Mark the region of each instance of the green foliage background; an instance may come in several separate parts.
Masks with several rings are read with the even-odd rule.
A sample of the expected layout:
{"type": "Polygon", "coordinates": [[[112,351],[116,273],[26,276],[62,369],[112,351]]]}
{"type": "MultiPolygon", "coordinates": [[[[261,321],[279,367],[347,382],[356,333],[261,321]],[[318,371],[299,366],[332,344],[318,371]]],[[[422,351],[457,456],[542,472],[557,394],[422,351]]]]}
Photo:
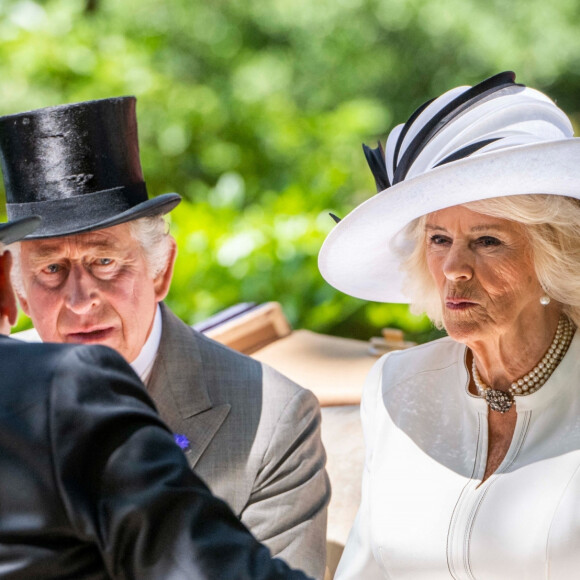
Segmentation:
{"type": "Polygon", "coordinates": [[[518,80],[547,92],[574,118],[579,115],[580,67],[579,3],[574,0],[488,0],[147,0],[0,0],[0,114],[8,114],[45,106],[129,94],[137,95],[142,161],[150,195],[178,191],[185,199],[170,217],[180,250],[168,303],[191,324],[239,301],[280,301],[293,326],[368,339],[383,326],[400,326],[414,339],[425,340],[435,335],[426,319],[409,315],[406,305],[367,304],[334,291],[321,278],[316,267],[317,250],[333,224],[327,212],[342,216],[375,191],[359,144],[384,139],[391,126],[406,119],[418,104],[454,86],[473,83],[502,70],[516,70],[518,80]]]}

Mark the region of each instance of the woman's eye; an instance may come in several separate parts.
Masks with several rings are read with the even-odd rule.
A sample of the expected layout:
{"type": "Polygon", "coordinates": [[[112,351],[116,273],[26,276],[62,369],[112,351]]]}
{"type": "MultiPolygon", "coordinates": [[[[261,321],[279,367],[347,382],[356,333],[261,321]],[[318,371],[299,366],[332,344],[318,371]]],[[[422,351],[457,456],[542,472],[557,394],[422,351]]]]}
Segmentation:
{"type": "Polygon", "coordinates": [[[107,266],[112,264],[113,262],[113,260],[109,258],[101,258],[97,260],[97,264],[100,266],[107,266]]]}
{"type": "Polygon", "coordinates": [[[497,246],[501,244],[500,240],[491,236],[484,236],[480,238],[479,237],[478,242],[479,244],[485,247],[497,246]]]}
{"type": "Polygon", "coordinates": [[[430,236],[430,243],[434,245],[441,245],[446,243],[449,241],[447,237],[437,234],[430,236]]]}

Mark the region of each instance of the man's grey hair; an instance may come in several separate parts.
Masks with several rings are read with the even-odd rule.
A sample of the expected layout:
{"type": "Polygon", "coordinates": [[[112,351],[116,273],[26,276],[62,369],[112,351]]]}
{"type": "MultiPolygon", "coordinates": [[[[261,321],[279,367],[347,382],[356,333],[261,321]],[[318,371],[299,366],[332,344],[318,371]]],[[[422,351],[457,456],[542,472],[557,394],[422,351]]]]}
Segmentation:
{"type": "Polygon", "coordinates": [[[156,215],[140,218],[129,222],[132,236],[139,242],[143,250],[150,275],[154,278],[167,268],[171,250],[169,227],[163,215],[158,214],[156,215]]]}
{"type": "MultiPolygon", "coordinates": [[[[132,236],[140,245],[143,251],[149,275],[154,278],[167,268],[171,250],[171,239],[168,224],[163,215],[159,214],[141,218],[128,222],[132,236]]],[[[9,246],[13,257],[13,263],[11,279],[16,292],[22,296],[26,296],[24,289],[20,257],[20,241],[9,246]]]]}
{"type": "Polygon", "coordinates": [[[13,259],[11,271],[11,279],[12,285],[16,293],[20,295],[25,296],[23,285],[22,274],[20,262],[20,241],[12,244],[10,249],[13,259]]]}

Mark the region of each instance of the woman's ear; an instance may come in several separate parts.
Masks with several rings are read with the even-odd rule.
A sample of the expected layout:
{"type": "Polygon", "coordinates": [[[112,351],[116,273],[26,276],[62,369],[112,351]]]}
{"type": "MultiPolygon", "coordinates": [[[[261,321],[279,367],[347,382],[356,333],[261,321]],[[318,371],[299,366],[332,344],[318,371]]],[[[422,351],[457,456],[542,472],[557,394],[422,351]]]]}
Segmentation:
{"type": "Polygon", "coordinates": [[[18,310],[15,296],[10,279],[10,271],[12,263],[12,258],[9,251],[5,251],[0,257],[0,333],[5,334],[9,334],[11,326],[15,325],[17,318],[18,310]]]}
{"type": "Polygon", "coordinates": [[[155,294],[158,302],[162,301],[166,296],[170,288],[173,271],[177,253],[177,245],[173,237],[169,236],[170,251],[167,260],[166,267],[160,272],[159,272],[154,280],[155,294]]]}

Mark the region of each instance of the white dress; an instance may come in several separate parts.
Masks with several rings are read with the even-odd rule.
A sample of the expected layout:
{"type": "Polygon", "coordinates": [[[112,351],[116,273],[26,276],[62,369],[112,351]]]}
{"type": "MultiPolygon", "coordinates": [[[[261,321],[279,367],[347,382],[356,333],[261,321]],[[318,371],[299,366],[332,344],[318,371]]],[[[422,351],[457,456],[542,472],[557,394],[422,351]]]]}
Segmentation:
{"type": "Polygon", "coordinates": [[[534,394],[516,399],[517,421],[512,443],[499,469],[481,485],[486,464],[487,444],[487,406],[484,400],[469,393],[465,346],[446,338],[405,351],[392,352],[376,362],[366,382],[361,409],[366,448],[361,505],[334,579],[438,580],[443,579],[472,580],[568,580],[580,578],[580,336],[577,332],[566,356],[543,387],[534,394]]]}

